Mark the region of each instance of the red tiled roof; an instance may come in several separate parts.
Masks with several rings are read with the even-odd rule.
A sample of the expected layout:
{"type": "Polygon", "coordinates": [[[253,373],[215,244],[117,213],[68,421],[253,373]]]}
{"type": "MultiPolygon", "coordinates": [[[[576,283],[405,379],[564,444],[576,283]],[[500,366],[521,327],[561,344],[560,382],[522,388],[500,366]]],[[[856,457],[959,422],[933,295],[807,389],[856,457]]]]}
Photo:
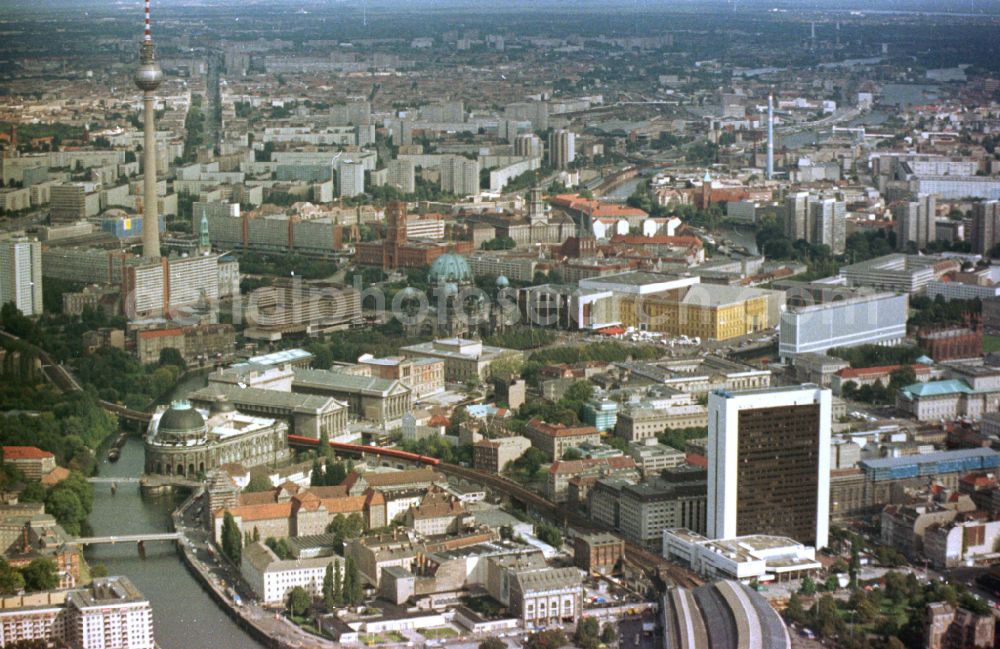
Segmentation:
{"type": "Polygon", "coordinates": [[[337,498],[323,499],[322,504],[330,514],[343,514],[359,512],[363,512],[368,495],[361,495],[359,496],[345,496],[337,498]]]}
{"type": "MultiPolygon", "coordinates": [[[[906,367],[905,365],[888,365],[865,368],[843,368],[835,373],[843,379],[888,375],[897,370],[906,367]]],[[[913,364],[911,366],[916,374],[920,375],[930,372],[930,367],[923,364],[913,364]]]]}
{"type": "Polygon", "coordinates": [[[281,518],[290,518],[292,510],[292,504],[290,501],[280,503],[260,504],[240,506],[228,509],[222,508],[213,513],[215,518],[222,518],[227,510],[235,517],[240,518],[244,521],[250,521],[269,520],[281,518]]]}
{"type": "Polygon", "coordinates": [[[528,423],[527,427],[545,435],[556,437],[561,437],[591,435],[599,433],[594,426],[579,426],[569,427],[562,424],[552,424],[533,417],[528,423]]]}
{"type": "Polygon", "coordinates": [[[425,468],[386,472],[351,472],[341,484],[349,490],[362,476],[372,488],[390,487],[423,482],[439,482],[444,478],[432,469],[425,468]]]}
{"type": "Polygon", "coordinates": [[[705,456],[698,454],[690,453],[686,455],[686,460],[687,464],[698,467],[703,468],[707,468],[708,464],[705,456]]]}
{"type": "Polygon", "coordinates": [[[648,236],[627,234],[629,235],[613,235],[610,242],[614,244],[639,245],[666,245],[695,247],[699,248],[703,246],[701,239],[691,236],[676,236],[658,235],[648,236]]]}
{"type": "Polygon", "coordinates": [[[592,218],[611,217],[645,217],[649,215],[639,208],[627,207],[605,203],[591,199],[586,199],[574,194],[563,194],[551,197],[548,201],[555,206],[590,214],[592,218]]]}
{"type": "Polygon", "coordinates": [[[603,465],[609,468],[618,470],[623,469],[637,468],[633,458],[624,456],[604,458],[593,458],[577,460],[566,460],[554,462],[550,467],[549,472],[553,474],[570,474],[583,472],[589,468],[603,465]]]}
{"type": "Polygon", "coordinates": [[[40,481],[43,486],[52,486],[61,482],[70,476],[70,472],[67,468],[57,466],[51,471],[41,477],[40,481]]]}
{"type": "Polygon", "coordinates": [[[3,446],[3,456],[5,460],[18,460],[41,459],[53,458],[54,456],[51,452],[45,451],[33,446],[3,446]]]}
{"type": "Polygon", "coordinates": [[[332,498],[342,497],[348,495],[348,489],[340,484],[335,486],[325,486],[309,487],[308,491],[313,494],[324,500],[332,498]]]}

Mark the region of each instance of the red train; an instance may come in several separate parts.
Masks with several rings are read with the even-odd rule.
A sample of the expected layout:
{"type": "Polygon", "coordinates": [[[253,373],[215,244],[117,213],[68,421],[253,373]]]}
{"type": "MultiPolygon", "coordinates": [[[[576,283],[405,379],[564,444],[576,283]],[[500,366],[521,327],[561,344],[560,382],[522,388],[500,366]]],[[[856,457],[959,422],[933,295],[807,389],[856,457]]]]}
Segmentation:
{"type": "MultiPolygon", "coordinates": [[[[392,457],[433,466],[440,465],[441,459],[417,454],[398,449],[330,441],[329,446],[335,450],[351,453],[367,453],[392,457]]],[[[294,435],[287,435],[289,445],[315,447],[319,446],[319,439],[294,435]]]]}

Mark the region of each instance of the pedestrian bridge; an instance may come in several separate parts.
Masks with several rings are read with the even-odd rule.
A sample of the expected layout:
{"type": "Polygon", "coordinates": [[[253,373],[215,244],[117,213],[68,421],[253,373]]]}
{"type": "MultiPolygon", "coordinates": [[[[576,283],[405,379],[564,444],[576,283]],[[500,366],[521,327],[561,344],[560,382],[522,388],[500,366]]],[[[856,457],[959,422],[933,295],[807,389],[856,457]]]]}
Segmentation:
{"type": "Polygon", "coordinates": [[[140,478],[136,477],[121,477],[117,478],[113,477],[91,477],[87,479],[89,483],[98,484],[124,484],[129,483],[136,484],[140,483],[140,478]]]}
{"type": "Polygon", "coordinates": [[[156,541],[178,541],[182,535],[178,532],[165,532],[163,533],[154,533],[142,534],[83,537],[78,538],[74,541],[80,545],[108,544],[127,543],[142,543],[156,541]]]}

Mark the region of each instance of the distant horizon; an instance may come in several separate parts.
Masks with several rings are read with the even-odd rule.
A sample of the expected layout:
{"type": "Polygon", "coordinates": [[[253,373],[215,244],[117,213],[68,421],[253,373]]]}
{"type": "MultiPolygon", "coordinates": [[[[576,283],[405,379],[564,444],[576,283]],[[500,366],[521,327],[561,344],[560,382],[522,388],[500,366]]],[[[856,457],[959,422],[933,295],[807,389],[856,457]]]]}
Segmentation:
{"type": "MultiPolygon", "coordinates": [[[[469,7],[473,5],[485,5],[505,12],[512,7],[606,8],[621,12],[639,9],[646,10],[668,10],[674,7],[708,6],[713,7],[768,9],[843,11],[861,10],[883,12],[906,11],[920,11],[977,12],[988,9],[1000,9],[1000,0],[849,0],[845,3],[841,0],[527,0],[511,0],[498,8],[493,0],[153,0],[153,8],[166,6],[171,9],[237,6],[244,7],[259,5],[266,6],[285,5],[298,8],[320,7],[324,8],[361,6],[365,4],[370,8],[435,6],[448,7],[469,7]]],[[[100,0],[0,0],[0,10],[22,7],[61,9],[80,7],[122,8],[143,5],[139,0],[117,0],[111,3],[100,0]]]]}

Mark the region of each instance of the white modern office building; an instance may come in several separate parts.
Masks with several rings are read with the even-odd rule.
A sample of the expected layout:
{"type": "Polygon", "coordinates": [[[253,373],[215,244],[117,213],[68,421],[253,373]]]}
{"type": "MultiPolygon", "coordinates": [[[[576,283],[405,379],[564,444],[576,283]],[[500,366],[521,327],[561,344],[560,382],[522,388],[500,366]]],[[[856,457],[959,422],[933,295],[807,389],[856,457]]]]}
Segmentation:
{"type": "Polygon", "coordinates": [[[23,237],[17,237],[0,242],[0,305],[12,302],[26,316],[41,315],[43,311],[42,286],[41,245],[37,240],[23,237]]]}
{"type": "Polygon", "coordinates": [[[338,166],[339,196],[347,198],[352,197],[364,193],[364,178],[365,167],[363,163],[350,160],[342,161],[338,166]]]}
{"type": "Polygon", "coordinates": [[[905,339],[908,310],[908,295],[883,292],[827,303],[796,307],[790,307],[780,315],[779,352],[782,359],[789,360],[799,354],[815,352],[820,353],[832,348],[855,346],[865,344],[894,345],[905,339]]]}
{"type": "Polygon", "coordinates": [[[780,535],[820,548],[827,544],[829,528],[830,476],[831,392],[812,384],[742,391],[717,390],[709,394],[707,537],[717,539],[759,534],[780,535]]]}

